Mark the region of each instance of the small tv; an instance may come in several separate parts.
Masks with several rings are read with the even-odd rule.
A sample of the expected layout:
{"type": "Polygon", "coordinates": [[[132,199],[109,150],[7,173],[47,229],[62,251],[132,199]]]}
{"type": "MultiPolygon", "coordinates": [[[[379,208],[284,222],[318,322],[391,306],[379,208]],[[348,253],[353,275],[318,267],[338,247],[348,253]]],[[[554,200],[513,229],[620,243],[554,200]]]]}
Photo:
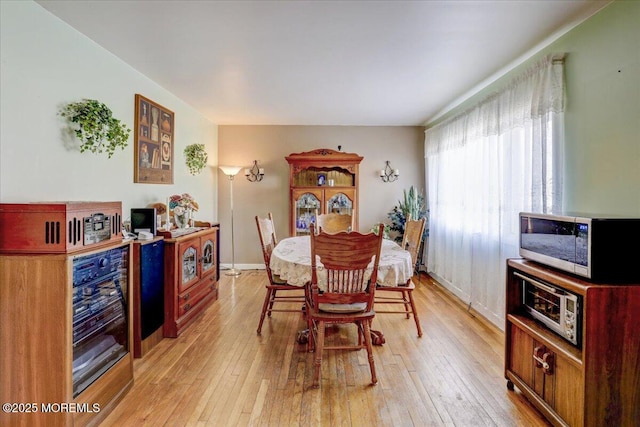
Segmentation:
{"type": "Polygon", "coordinates": [[[131,231],[136,234],[142,231],[148,232],[156,236],[157,223],[156,222],[156,208],[131,208],[131,231]]]}

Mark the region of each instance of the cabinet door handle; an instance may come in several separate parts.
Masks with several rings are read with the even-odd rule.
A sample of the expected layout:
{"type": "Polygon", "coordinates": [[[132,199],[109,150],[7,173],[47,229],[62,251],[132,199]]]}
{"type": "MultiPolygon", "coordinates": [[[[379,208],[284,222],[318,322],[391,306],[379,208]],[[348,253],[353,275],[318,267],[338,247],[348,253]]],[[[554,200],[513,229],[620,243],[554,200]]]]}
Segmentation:
{"type": "Polygon", "coordinates": [[[534,348],[533,357],[533,358],[536,362],[535,364],[537,369],[538,368],[542,368],[543,366],[543,358],[545,351],[546,350],[544,346],[539,346],[534,348]]]}
{"type": "Polygon", "coordinates": [[[549,375],[553,374],[553,368],[554,354],[544,351],[547,350],[543,346],[534,348],[533,360],[534,358],[537,368],[542,368],[544,374],[549,375]]]}
{"type": "Polygon", "coordinates": [[[185,295],[184,294],[183,298],[185,301],[189,299],[190,297],[190,293],[189,293],[185,295]]]}
{"type": "Polygon", "coordinates": [[[543,356],[543,372],[547,375],[553,375],[554,355],[551,353],[545,353],[543,356]]]}

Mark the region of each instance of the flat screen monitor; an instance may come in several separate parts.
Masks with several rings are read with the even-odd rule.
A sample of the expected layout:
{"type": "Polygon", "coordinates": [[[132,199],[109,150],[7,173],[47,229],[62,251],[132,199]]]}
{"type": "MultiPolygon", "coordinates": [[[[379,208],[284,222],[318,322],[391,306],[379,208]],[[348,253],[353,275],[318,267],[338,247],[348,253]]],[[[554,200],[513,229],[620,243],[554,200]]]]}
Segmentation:
{"type": "Polygon", "coordinates": [[[136,234],[142,231],[146,231],[151,233],[155,236],[157,227],[156,220],[156,208],[131,208],[131,231],[136,234]]]}

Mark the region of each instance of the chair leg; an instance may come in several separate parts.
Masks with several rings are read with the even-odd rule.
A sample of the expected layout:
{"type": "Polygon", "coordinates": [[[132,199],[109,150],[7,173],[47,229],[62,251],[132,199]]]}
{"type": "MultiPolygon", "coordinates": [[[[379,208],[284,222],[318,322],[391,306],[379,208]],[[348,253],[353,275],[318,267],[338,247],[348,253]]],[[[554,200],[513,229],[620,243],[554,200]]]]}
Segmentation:
{"type": "Polygon", "coordinates": [[[314,373],[313,384],[313,388],[319,388],[320,374],[322,361],[322,357],[324,341],[325,329],[325,325],[323,321],[319,321],[317,325],[317,340],[315,344],[314,373]]]}
{"type": "Polygon", "coordinates": [[[275,303],[277,289],[273,289],[271,293],[270,303],[269,304],[269,308],[267,312],[267,316],[270,317],[271,317],[272,312],[274,303],[275,303]]]}
{"type": "Polygon", "coordinates": [[[413,292],[409,292],[409,300],[411,307],[414,319],[417,329],[418,337],[422,337],[423,334],[418,316],[416,309],[415,304],[412,293],[413,292]]]}
{"type": "Polygon", "coordinates": [[[406,318],[409,319],[410,317],[410,309],[408,301],[412,299],[411,298],[410,295],[408,298],[407,293],[411,294],[411,292],[403,291],[402,292],[402,297],[404,301],[404,306],[406,314],[406,318]]]}
{"type": "Polygon", "coordinates": [[[313,321],[311,317],[310,312],[313,308],[311,306],[311,301],[307,295],[307,291],[305,288],[305,298],[307,302],[305,303],[306,309],[306,315],[308,335],[307,350],[309,352],[314,352],[315,348],[315,335],[313,329],[313,321]]]}
{"type": "Polygon", "coordinates": [[[268,288],[267,289],[267,293],[266,293],[260,318],[259,324],[257,330],[257,334],[259,335],[261,334],[261,330],[265,317],[267,310],[267,308],[271,299],[272,289],[268,288]]]}
{"type": "Polygon", "coordinates": [[[366,320],[360,323],[364,329],[364,337],[365,343],[371,374],[372,379],[371,380],[372,385],[377,384],[377,379],[374,361],[373,355],[372,342],[370,327],[370,321],[366,320]]]}

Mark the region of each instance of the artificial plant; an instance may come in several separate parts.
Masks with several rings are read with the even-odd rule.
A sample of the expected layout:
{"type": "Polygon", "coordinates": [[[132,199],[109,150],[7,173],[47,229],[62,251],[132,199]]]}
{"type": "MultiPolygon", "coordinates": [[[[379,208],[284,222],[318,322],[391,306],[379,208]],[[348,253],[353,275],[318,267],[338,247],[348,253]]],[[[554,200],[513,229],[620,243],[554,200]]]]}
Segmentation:
{"type": "Polygon", "coordinates": [[[191,144],[184,149],[185,161],[190,173],[193,175],[200,173],[207,163],[208,157],[203,144],[191,144]]]}
{"type": "MultiPolygon", "coordinates": [[[[412,219],[419,219],[427,216],[427,211],[423,194],[417,191],[414,186],[411,186],[408,191],[403,189],[403,199],[398,201],[398,204],[388,213],[388,217],[391,221],[390,230],[398,233],[395,239],[396,241],[400,242],[404,233],[405,224],[408,216],[410,213],[412,219]]],[[[423,238],[428,235],[428,226],[426,226],[423,238]]]]}
{"type": "Polygon", "coordinates": [[[69,122],[75,134],[81,142],[80,149],[81,152],[89,151],[95,153],[101,153],[105,151],[110,159],[117,148],[124,149],[128,144],[130,129],[118,119],[114,118],[111,109],[104,104],[96,100],[90,99],[83,99],[81,101],[70,103],[63,107],[59,113],[63,117],[69,122]]]}

